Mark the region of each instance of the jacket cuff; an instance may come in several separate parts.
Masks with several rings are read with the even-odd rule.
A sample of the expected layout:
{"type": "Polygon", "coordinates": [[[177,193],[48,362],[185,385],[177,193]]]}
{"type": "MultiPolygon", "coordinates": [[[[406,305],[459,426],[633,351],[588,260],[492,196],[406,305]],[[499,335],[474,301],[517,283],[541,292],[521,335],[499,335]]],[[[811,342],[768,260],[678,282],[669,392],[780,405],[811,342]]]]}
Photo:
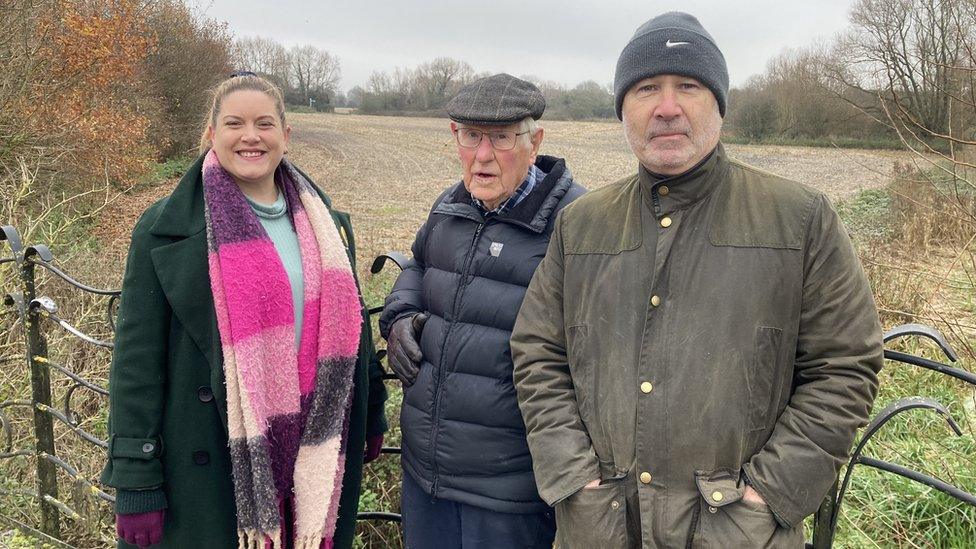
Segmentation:
{"type": "Polygon", "coordinates": [[[422,312],[420,309],[413,307],[406,307],[398,311],[393,311],[391,306],[391,313],[383,315],[379,322],[380,333],[384,340],[388,340],[393,325],[398,321],[406,317],[411,317],[422,312]]]}
{"type": "Polygon", "coordinates": [[[162,487],[164,477],[162,464],[159,457],[162,453],[162,439],[153,437],[139,438],[113,436],[110,440],[108,462],[101,478],[103,484],[124,490],[134,490],[141,491],[154,489],[162,487]]]}
{"type": "Polygon", "coordinates": [[[121,489],[117,491],[115,506],[116,514],[123,515],[145,513],[161,510],[168,507],[164,491],[160,488],[149,490],[127,490],[121,489]]]}
{"type": "Polygon", "coordinates": [[[784,528],[791,528],[795,525],[801,523],[805,517],[793,511],[790,505],[781,498],[772,490],[766,486],[762,480],[757,478],[757,472],[751,463],[747,463],[742,466],[741,472],[744,482],[751,487],[763,498],[777,522],[784,528]]]}
{"type": "MultiPolygon", "coordinates": [[[[546,480],[551,488],[544,490],[540,490],[540,496],[547,505],[553,507],[582,489],[591,481],[602,478],[598,463],[594,458],[593,462],[581,467],[576,462],[573,468],[579,471],[575,474],[560,475],[546,480]]],[[[536,469],[536,478],[543,478],[536,469]]]]}

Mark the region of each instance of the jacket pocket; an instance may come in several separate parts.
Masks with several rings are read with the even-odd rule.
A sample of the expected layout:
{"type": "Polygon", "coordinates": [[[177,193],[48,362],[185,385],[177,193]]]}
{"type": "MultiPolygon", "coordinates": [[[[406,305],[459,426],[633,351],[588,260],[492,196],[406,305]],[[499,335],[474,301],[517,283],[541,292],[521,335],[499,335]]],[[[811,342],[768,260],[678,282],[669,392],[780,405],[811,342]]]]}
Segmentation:
{"type": "Polygon", "coordinates": [[[696,472],[696,482],[699,498],[698,524],[693,530],[688,546],[693,549],[744,548],[781,548],[798,549],[803,546],[802,529],[786,529],[779,526],[771,511],[766,505],[749,502],[742,499],[746,486],[739,482],[739,472],[726,469],[707,472],[696,472]]]}
{"type": "Polygon", "coordinates": [[[747,397],[750,403],[749,412],[749,421],[747,427],[749,431],[767,431],[776,420],[784,366],[781,362],[782,329],[759,325],[755,335],[753,366],[745,377],[747,381],[747,397]]]}
{"type": "Polygon", "coordinates": [[[627,503],[624,490],[624,483],[620,480],[613,480],[592,488],[583,488],[555,505],[557,527],[555,547],[559,549],[590,549],[598,547],[602,549],[625,549],[629,547],[627,528],[627,503]]]}

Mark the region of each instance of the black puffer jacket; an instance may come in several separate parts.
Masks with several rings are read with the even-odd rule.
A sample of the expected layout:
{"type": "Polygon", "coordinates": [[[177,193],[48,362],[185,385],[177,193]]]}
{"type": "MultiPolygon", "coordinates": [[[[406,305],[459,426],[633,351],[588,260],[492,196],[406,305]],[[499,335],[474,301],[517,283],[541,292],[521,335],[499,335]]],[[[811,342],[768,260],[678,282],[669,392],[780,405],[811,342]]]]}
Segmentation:
{"type": "Polygon", "coordinates": [[[574,181],[563,159],[539,155],[535,165],[548,174],[523,201],[505,214],[484,217],[460,181],[439,196],[425,224],[420,229],[412,248],[414,262],[402,272],[387,299],[379,325],[385,338],[395,320],[420,311],[430,313],[419,344],[425,356],[416,383],[405,390],[401,414],[403,469],[433,496],[502,512],[539,512],[548,508],[538,495],[524,428],[513,383],[509,339],[527,287],[546,250],[557,212],[586,191],[574,181]]]}

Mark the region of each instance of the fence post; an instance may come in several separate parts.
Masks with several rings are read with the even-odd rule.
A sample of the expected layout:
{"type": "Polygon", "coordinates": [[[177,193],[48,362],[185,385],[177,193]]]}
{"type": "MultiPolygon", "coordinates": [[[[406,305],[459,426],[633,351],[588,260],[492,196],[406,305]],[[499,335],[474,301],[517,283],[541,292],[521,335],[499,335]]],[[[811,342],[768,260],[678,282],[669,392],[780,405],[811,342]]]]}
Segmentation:
{"type": "Polygon", "coordinates": [[[36,297],[35,274],[35,265],[27,253],[21,257],[20,268],[21,281],[24,289],[26,356],[31,373],[31,380],[34,421],[35,453],[37,472],[37,483],[41,512],[41,531],[60,540],[60,515],[58,510],[46,500],[45,495],[58,499],[57,472],[56,466],[52,462],[42,458],[43,454],[56,455],[52,416],[41,409],[40,405],[51,406],[50,370],[36,358],[47,358],[47,343],[41,328],[41,317],[39,308],[31,304],[36,297]]]}

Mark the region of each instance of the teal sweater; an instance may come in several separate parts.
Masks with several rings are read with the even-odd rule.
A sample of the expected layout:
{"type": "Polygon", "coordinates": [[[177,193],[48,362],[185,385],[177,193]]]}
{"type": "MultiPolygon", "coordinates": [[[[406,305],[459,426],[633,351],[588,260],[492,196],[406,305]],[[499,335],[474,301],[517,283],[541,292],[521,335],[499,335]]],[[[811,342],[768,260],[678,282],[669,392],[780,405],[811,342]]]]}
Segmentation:
{"type": "Polygon", "coordinates": [[[283,193],[279,192],[277,200],[271,205],[260,204],[248,198],[248,202],[257,215],[260,222],[271,239],[288,276],[291,288],[294,308],[295,342],[297,348],[300,342],[304,307],[304,291],[303,274],[300,249],[297,235],[287,211],[287,203],[283,193]]]}

